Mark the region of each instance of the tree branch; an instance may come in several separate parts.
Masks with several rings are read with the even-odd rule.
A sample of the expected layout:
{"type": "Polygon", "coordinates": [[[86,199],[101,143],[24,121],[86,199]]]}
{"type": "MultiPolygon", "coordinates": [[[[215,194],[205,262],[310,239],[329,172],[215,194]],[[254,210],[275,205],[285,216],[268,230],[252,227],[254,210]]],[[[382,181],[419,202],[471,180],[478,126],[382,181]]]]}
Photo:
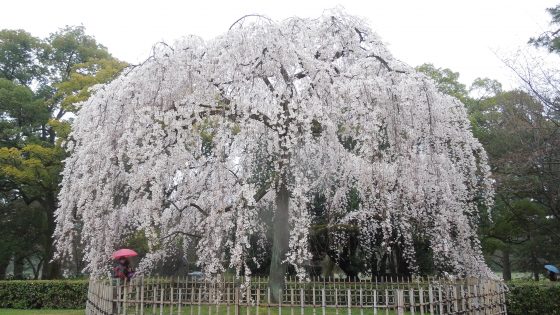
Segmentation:
{"type": "Polygon", "coordinates": [[[248,17],[257,17],[262,18],[269,21],[269,22],[273,22],[271,19],[265,16],[257,14],[248,14],[246,15],[245,15],[240,18],[233,23],[232,24],[229,28],[228,30],[230,30],[238,23],[244,19],[248,17]]]}
{"type": "Polygon", "coordinates": [[[195,234],[187,232],[179,231],[175,231],[163,237],[162,236],[162,240],[164,240],[171,237],[178,235],[182,235],[198,239],[202,238],[202,236],[200,235],[195,234]]]}
{"type": "Polygon", "coordinates": [[[207,216],[209,215],[207,211],[206,211],[196,204],[192,202],[185,206],[186,207],[181,208],[176,205],[174,201],[169,201],[178,211],[182,213],[188,206],[192,207],[196,209],[202,214],[205,216],[207,216]]]}

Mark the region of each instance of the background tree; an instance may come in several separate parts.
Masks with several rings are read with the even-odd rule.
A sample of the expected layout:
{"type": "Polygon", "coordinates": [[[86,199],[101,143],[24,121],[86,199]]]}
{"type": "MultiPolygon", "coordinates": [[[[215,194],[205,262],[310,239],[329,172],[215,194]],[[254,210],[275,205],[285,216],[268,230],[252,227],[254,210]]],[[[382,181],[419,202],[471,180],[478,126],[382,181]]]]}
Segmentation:
{"type": "Polygon", "coordinates": [[[66,115],[76,110],[75,104],[89,97],[89,89],[96,84],[106,82],[119,73],[125,64],[111,57],[106,48],[98,44],[93,37],[86,34],[83,27],[66,27],[44,39],[39,39],[22,30],[0,30],[0,170],[1,200],[4,221],[15,235],[28,235],[26,241],[34,244],[13,246],[13,250],[3,257],[0,266],[6,265],[10,258],[15,258],[15,276],[20,278],[23,261],[31,262],[31,256],[38,262],[29,264],[34,270],[35,277],[39,274],[38,269],[42,268],[42,278],[52,278],[61,276],[59,263],[52,261],[53,253],[54,211],[57,207],[57,197],[63,160],[66,156],[62,143],[69,133],[72,115],[66,115]]]}
{"type": "Polygon", "coordinates": [[[460,86],[457,74],[451,82],[445,74],[453,71],[424,65],[417,69],[424,71],[434,79],[440,90],[450,94],[460,90],[463,94],[459,96],[468,110],[474,135],[480,140],[488,153],[493,175],[496,180],[496,202],[494,207],[488,210],[491,215],[491,220],[485,220],[486,216],[482,216],[481,235],[485,252],[490,265],[501,269],[504,280],[510,280],[513,267],[520,271],[530,271],[537,280],[543,264],[560,258],[554,249],[558,239],[558,222],[555,214],[555,203],[558,186],[553,183],[558,179],[548,162],[551,152],[556,150],[558,138],[556,125],[550,115],[550,108],[543,104],[542,98],[531,95],[533,90],[529,88],[527,93],[521,90],[503,91],[498,81],[487,79],[475,79],[467,94],[466,89],[449,89],[448,86],[460,86]]]}
{"type": "Polygon", "coordinates": [[[556,5],[556,6],[552,8],[548,8],[547,11],[551,16],[551,20],[550,24],[552,29],[548,30],[536,37],[530,38],[529,43],[537,47],[542,47],[547,48],[549,52],[554,53],[560,53],[560,28],[557,27],[560,25],[560,5],[556,5]]]}

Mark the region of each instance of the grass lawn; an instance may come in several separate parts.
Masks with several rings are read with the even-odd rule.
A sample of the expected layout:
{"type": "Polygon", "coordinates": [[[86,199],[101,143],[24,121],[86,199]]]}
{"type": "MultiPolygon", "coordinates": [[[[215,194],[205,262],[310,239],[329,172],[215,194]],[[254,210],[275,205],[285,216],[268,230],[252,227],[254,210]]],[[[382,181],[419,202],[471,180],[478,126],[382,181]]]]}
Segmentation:
{"type": "Polygon", "coordinates": [[[77,310],[43,309],[32,309],[28,310],[20,309],[0,309],[0,315],[56,315],[60,314],[71,315],[84,315],[86,310],[77,310]]]}

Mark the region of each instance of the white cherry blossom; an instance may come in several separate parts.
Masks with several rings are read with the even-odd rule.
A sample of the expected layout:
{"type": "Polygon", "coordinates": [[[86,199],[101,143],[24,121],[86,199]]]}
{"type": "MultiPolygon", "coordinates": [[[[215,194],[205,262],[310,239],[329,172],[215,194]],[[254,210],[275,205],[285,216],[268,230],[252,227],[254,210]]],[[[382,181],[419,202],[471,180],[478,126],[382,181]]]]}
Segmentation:
{"type": "MultiPolygon", "coordinates": [[[[364,242],[377,233],[384,235],[381,250],[388,250],[398,242],[405,245],[404,256],[412,271],[416,269],[413,237],[428,239],[438,271],[460,274],[488,274],[476,233],[479,205],[489,205],[494,195],[484,149],[472,134],[463,103],[437,91],[432,81],[392,57],[379,39],[361,19],[338,12],[329,12],[317,19],[291,18],[281,22],[240,20],[225,34],[208,42],[191,35],[172,46],[156,45],[154,56],[141,65],[129,69],[110,84],[97,87],[93,96],[82,104],[73,124],[71,155],[65,162],[55,234],[59,257],[71,256],[74,242],[83,244],[88,271],[95,275],[105,274],[112,253],[125,237],[142,230],[149,242],[150,252],[140,263],[140,269],[146,272],[181,246],[196,244],[199,263],[207,274],[219,274],[230,268],[250,275],[247,256],[251,236],[264,234],[268,227],[262,221],[263,210],[272,210],[276,217],[286,216],[285,233],[289,233],[284,260],[295,266],[299,276],[305,277],[305,266],[311,258],[308,245],[311,216],[307,207],[316,194],[324,196],[335,224],[349,223],[357,225],[364,242]],[[351,189],[360,194],[360,209],[349,213],[345,211],[351,189]]],[[[380,250],[372,248],[364,259],[380,250]]]]}

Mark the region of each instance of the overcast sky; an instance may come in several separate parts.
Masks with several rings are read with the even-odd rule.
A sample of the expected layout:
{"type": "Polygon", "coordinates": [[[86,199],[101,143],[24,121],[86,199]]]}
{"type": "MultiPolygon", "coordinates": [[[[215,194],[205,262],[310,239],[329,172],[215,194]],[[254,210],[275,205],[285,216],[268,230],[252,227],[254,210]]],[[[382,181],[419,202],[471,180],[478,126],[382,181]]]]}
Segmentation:
{"type": "Polygon", "coordinates": [[[90,1],[68,0],[44,1],[17,0],[3,2],[0,7],[0,28],[24,29],[37,36],[43,37],[65,25],[82,25],[117,58],[133,63],[139,63],[149,56],[151,47],[155,42],[162,41],[170,42],[185,35],[194,34],[209,39],[225,32],[234,21],[245,14],[256,13],[278,20],[293,16],[308,17],[318,17],[324,10],[340,5],[349,13],[368,19],[372,29],[378,33],[395,57],[413,66],[429,61],[440,67],[448,67],[461,73],[461,81],[468,84],[476,77],[488,77],[498,79],[508,87],[516,85],[515,77],[503,66],[500,58],[511,56],[517,49],[525,48],[528,38],[547,30],[549,18],[544,8],[555,6],[559,0],[363,0],[359,1],[345,0],[299,1],[285,0],[218,1],[214,0],[178,1],[134,1],[104,0],[90,1]]]}

